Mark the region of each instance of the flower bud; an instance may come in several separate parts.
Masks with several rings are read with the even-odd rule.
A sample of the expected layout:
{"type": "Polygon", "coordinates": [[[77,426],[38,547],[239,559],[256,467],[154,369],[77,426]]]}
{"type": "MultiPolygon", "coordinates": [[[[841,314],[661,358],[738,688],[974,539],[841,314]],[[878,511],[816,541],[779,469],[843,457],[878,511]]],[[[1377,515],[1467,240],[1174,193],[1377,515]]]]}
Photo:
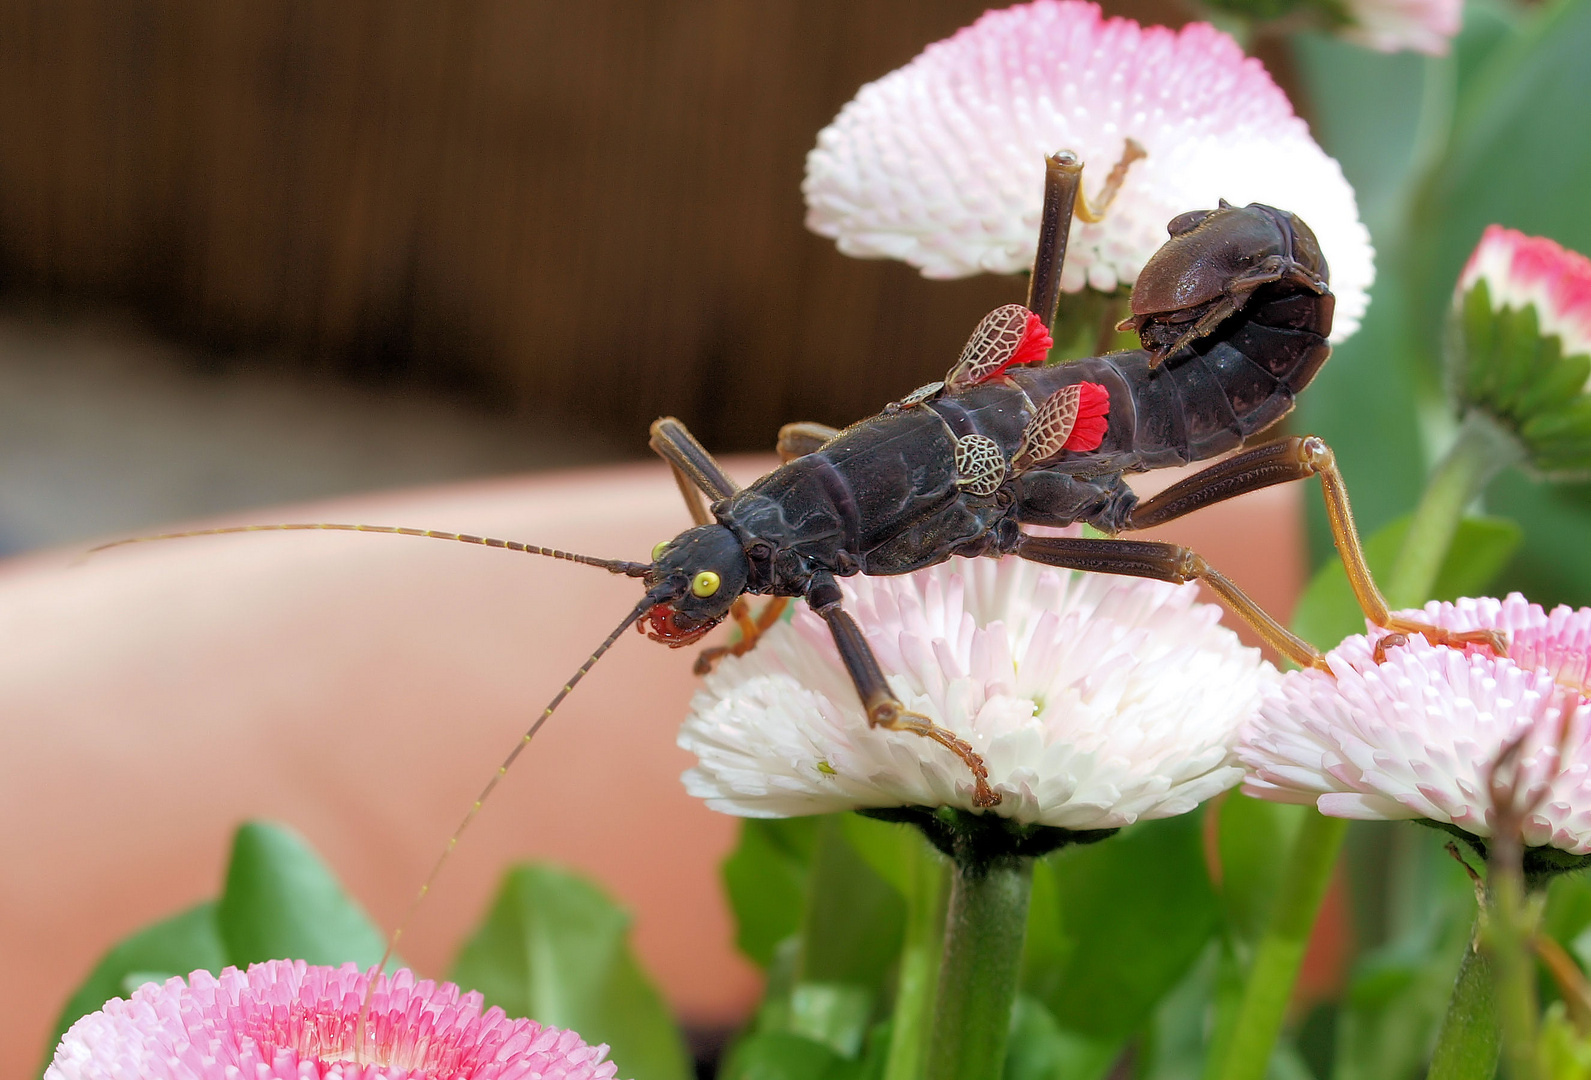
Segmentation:
{"type": "Polygon", "coordinates": [[[1528,461],[1540,472],[1555,479],[1591,473],[1591,285],[1591,260],[1551,241],[1494,225],[1488,227],[1459,280],[1455,297],[1452,341],[1447,353],[1450,386],[1461,410],[1482,410],[1519,438],[1528,461]]]}

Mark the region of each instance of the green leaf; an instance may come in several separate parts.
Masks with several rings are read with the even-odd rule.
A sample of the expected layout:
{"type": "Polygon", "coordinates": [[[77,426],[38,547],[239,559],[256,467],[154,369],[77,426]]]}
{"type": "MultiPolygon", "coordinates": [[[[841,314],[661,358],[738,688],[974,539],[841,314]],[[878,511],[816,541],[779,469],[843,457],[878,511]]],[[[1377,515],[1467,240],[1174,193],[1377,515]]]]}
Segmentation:
{"type": "Polygon", "coordinates": [[[846,840],[880,878],[886,881],[903,897],[909,895],[914,887],[914,863],[927,843],[916,826],[883,821],[853,813],[842,816],[842,829],[846,840]]]}
{"type": "Polygon", "coordinates": [[[820,818],[797,818],[789,819],[745,819],[741,824],[739,843],[721,867],[731,910],[736,922],[736,945],[745,955],[766,970],[780,942],[798,931],[805,902],[808,872],[820,822],[820,818]]]}
{"type": "Polygon", "coordinates": [[[901,948],[906,907],[900,893],[873,869],[848,841],[842,816],[821,818],[808,884],[797,982],[848,983],[880,991],[891,973],[901,948]]]}
{"type": "Polygon", "coordinates": [[[1227,922],[1237,940],[1248,946],[1257,941],[1269,924],[1271,912],[1298,830],[1309,809],[1305,806],[1276,803],[1248,797],[1233,790],[1209,811],[1218,814],[1217,844],[1221,868],[1220,892],[1227,922]]]}
{"type": "Polygon", "coordinates": [[[1584,60],[1591,52],[1591,1],[1561,0],[1540,10],[1518,36],[1488,56],[1460,101],[1448,150],[1433,162],[1415,206],[1414,224],[1422,243],[1410,249],[1416,337],[1435,348],[1457,276],[1486,224],[1500,223],[1534,235],[1544,235],[1580,252],[1591,251],[1591,201],[1584,196],[1591,183],[1591,140],[1567,134],[1591,130],[1591,67],[1584,60]]]}
{"type": "Polygon", "coordinates": [[[1063,1077],[1067,1080],[1094,1080],[1105,1075],[1118,1055],[1115,1043],[1092,1040],[1061,1027],[1041,1002],[1029,995],[1019,994],[1013,1007],[1012,1026],[1002,1080],[1052,1080],[1063,1077]]]}
{"type": "Polygon", "coordinates": [[[1575,606],[1591,605],[1591,561],[1583,557],[1586,536],[1591,535],[1591,484],[1546,484],[1533,482],[1518,471],[1508,470],[1491,485],[1486,496],[1488,508],[1527,524],[1522,548],[1498,580],[1497,593],[1517,590],[1549,608],[1561,602],[1575,606]]]}
{"type": "Polygon", "coordinates": [[[252,821],[240,827],[235,836],[223,894],[216,908],[216,925],[226,948],[227,961],[238,966],[273,959],[297,959],[313,964],[336,965],[351,961],[366,968],[380,961],[386,948],[385,937],[354,900],[347,895],[331,870],[298,834],[280,825],[252,821]]]}
{"type": "MultiPolygon", "coordinates": [[[[1505,518],[1472,516],[1461,521],[1433,589],[1433,598],[1443,600],[1482,594],[1513,557],[1524,537],[1519,525],[1505,518]]],[[[1350,634],[1364,633],[1365,617],[1352,592],[1341,559],[1333,559],[1316,572],[1295,609],[1291,628],[1302,637],[1327,651],[1350,634]]],[[[1412,516],[1403,515],[1363,541],[1365,556],[1371,572],[1379,582],[1385,580],[1396,560],[1412,516]]]]}
{"type": "Polygon", "coordinates": [[[589,1043],[607,1042],[622,1074],[641,1080],[681,1080],[691,1074],[683,1041],[659,993],[641,970],[628,944],[629,916],[592,883],[570,873],[539,863],[514,867],[505,876],[491,911],[462,949],[449,978],[484,995],[488,1005],[499,1005],[512,1017],[530,1017],[542,1023],[576,1031],[589,1043]]]}
{"type": "Polygon", "coordinates": [[[1106,842],[1066,849],[1035,863],[1035,901],[1055,904],[1049,915],[1060,927],[1035,935],[1025,956],[1024,988],[1041,1000],[1061,1026],[1100,1044],[1115,1045],[1141,1027],[1159,1001],[1186,975],[1217,927],[1218,902],[1206,871],[1201,833],[1202,814],[1197,812],[1172,818],[1139,823],[1106,842]],[[1043,887],[1036,885],[1042,874],[1051,880],[1043,887]]]}
{"type": "Polygon", "coordinates": [[[871,988],[850,983],[799,982],[791,989],[787,1031],[822,1043],[849,1060],[858,1056],[867,1033],[875,995],[871,988]]]}
{"type": "Polygon", "coordinates": [[[859,1064],[847,1060],[822,1043],[787,1032],[768,1032],[750,1035],[735,1046],[719,1072],[719,1080],[852,1080],[860,1075],[859,1064]]]}
{"type": "Polygon", "coordinates": [[[46,1065],[54,1048],[69,1027],[82,1016],[100,1009],[110,998],[127,996],[131,989],[144,982],[180,976],[202,969],[218,974],[228,961],[216,924],[214,902],[204,902],[174,916],[142,928],[112,947],[68,1000],[59,1016],[46,1053],[46,1065]]]}

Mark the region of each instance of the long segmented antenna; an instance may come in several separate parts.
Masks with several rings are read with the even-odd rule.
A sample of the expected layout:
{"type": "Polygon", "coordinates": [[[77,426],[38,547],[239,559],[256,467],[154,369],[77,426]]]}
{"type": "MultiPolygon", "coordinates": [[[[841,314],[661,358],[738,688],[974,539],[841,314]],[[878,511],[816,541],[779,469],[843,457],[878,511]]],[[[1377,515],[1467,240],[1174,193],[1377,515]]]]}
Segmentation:
{"type": "Polygon", "coordinates": [[[364,1029],[376,975],[385,970],[396,951],[402,936],[465,832],[508,771],[550,717],[597,662],[615,643],[621,635],[653,606],[678,595],[678,589],[670,583],[650,590],[591,654],[555,695],[502,761],[456,828],[388,940],[384,955],[372,972],[356,1024],[355,1047],[362,1046],[364,1029]]]}
{"type": "Polygon", "coordinates": [[[358,532],[410,536],[452,541],[549,557],[594,566],[631,577],[643,577],[649,568],[649,564],[599,558],[510,540],[466,534],[405,527],[333,523],[288,523],[219,527],[120,539],[95,546],[87,551],[90,555],[113,548],[133,544],[196,537],[270,531],[299,531],[310,530],[358,532]]]}

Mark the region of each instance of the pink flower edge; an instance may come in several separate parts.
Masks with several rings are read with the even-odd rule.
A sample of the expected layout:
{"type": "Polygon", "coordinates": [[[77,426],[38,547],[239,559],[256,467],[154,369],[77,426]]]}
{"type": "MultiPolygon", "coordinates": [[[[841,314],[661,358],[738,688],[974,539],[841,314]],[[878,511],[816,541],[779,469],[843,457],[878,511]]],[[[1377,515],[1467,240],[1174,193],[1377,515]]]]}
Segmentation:
{"type": "Polygon", "coordinates": [[[1591,851],[1591,704],[1585,696],[1591,641],[1591,609],[1557,608],[1549,613],[1515,593],[1503,600],[1483,598],[1431,604],[1409,616],[1450,630],[1499,629],[1510,635],[1510,656],[1500,658],[1483,646],[1460,649],[1429,645],[1422,636],[1387,650],[1385,663],[1375,663],[1374,643],[1385,631],[1349,637],[1326,656],[1332,672],[1289,672],[1241,733],[1236,753],[1246,769],[1244,792],[1273,801],[1311,803],[1330,816],[1387,820],[1421,818],[1450,823],[1482,839],[1491,835],[1496,819],[1488,788],[1490,768],[1506,745],[1523,739],[1519,763],[1525,798],[1536,807],[1526,820],[1524,840],[1530,846],[1550,845],[1581,856],[1591,851]]]}
{"type": "Polygon", "coordinates": [[[1564,356],[1591,352],[1591,259],[1544,237],[1536,237],[1496,224],[1488,226],[1460,276],[1457,294],[1460,299],[1484,279],[1493,309],[1535,307],[1541,334],[1559,336],[1564,356]]]}
{"type": "Polygon", "coordinates": [[[44,1080],[128,1080],[135,1077],[174,1080],[437,1080],[468,1077],[472,1080],[612,1080],[617,1065],[604,1061],[607,1045],[589,1046],[575,1033],[508,1016],[499,1008],[484,1009],[482,996],[450,984],[418,979],[407,969],[374,980],[351,963],[338,968],[283,960],[251,965],[245,973],[229,966],[218,977],[206,971],[143,986],[126,999],[112,999],[99,1011],[80,1018],[61,1040],[44,1080]],[[359,1016],[369,989],[369,1005],[360,1039],[359,1016]]]}

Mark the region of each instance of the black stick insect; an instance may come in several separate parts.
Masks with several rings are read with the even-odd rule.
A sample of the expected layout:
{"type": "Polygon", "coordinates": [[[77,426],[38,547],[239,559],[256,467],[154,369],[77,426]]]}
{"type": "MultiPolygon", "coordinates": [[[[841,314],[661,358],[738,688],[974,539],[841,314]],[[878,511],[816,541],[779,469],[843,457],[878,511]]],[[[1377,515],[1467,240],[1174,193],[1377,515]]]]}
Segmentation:
{"type": "MultiPolygon", "coordinates": [[[[1048,158],[1042,227],[1026,305],[1007,305],[985,316],[949,373],[841,431],[812,423],[787,424],[778,435],[783,465],[742,490],[676,418],[654,422],[649,443],[671,466],[696,525],[653,549],[650,563],[608,560],[516,542],[418,529],[330,524],[243,526],[167,535],[188,536],[275,529],[327,529],[393,533],[460,541],[576,561],[642,580],[646,594],[557,693],[500,767],[461,823],[419,894],[423,898],[446,857],[495,785],[565,697],[630,625],[675,648],[695,643],[727,617],[743,632],[736,645],[703,651],[696,669],[752,648],[791,597],[803,599],[827,623],[871,724],[931,739],[967,764],[978,807],[997,806],[984,763],[971,744],[898,701],[858,625],[842,607],[841,576],[903,574],[959,556],[1019,557],[1062,568],[1180,582],[1202,581],[1279,653],[1302,666],[1325,668],[1323,654],[1276,621],[1194,551],[1168,542],[1117,539],[1114,534],[1157,526],[1218,502],[1276,484],[1319,475],[1335,540],[1356,597],[1370,621],[1396,635],[1419,633],[1435,644],[1505,646],[1491,632],[1455,633],[1393,616],[1366,567],[1341,476],[1327,443],[1315,436],[1286,437],[1237,452],[1142,502],[1123,479],[1131,473],[1211,459],[1235,450],[1282,418],[1328,357],[1334,302],[1325,261],[1313,232],[1295,214],[1260,204],[1192,211],[1169,222],[1169,239],[1144,266],[1121,328],[1137,331],[1143,347],[1044,366],[1073,212],[1097,218],[1081,194],[1081,162],[1063,151],[1048,158]],[[1111,535],[1102,538],[1035,536],[1021,526],[1064,526],[1081,522],[1111,535]],[[754,618],[745,597],[771,597],[754,618]]],[[[1137,149],[1131,144],[1101,194],[1108,203],[1137,149]]]]}

